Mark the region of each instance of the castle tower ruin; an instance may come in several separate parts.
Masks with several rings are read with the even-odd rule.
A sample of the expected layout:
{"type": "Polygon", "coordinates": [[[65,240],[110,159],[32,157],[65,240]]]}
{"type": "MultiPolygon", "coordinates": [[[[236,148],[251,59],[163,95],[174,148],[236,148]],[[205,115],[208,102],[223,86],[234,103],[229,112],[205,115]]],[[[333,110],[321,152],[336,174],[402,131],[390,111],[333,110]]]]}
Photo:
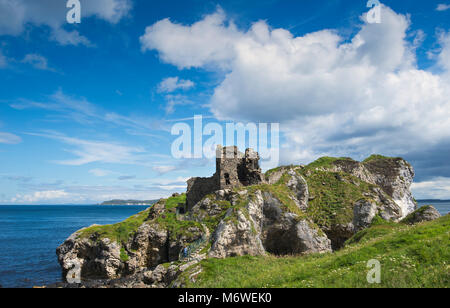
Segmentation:
{"type": "Polygon", "coordinates": [[[187,199],[186,203],[188,211],[205,196],[219,190],[231,189],[242,186],[256,185],[262,182],[262,176],[259,164],[259,154],[252,149],[247,149],[244,154],[240,152],[236,146],[226,147],[218,146],[216,153],[216,172],[212,177],[206,178],[192,178],[187,182],[188,186],[187,191],[187,199]]]}

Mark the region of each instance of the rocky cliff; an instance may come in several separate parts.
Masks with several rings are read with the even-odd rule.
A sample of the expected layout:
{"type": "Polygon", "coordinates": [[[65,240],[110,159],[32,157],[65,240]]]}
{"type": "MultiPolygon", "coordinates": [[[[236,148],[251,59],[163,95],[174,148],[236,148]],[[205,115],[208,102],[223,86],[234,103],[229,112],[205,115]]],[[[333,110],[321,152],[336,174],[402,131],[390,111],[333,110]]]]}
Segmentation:
{"type": "Polygon", "coordinates": [[[176,278],[189,267],[192,274],[190,279],[195,279],[195,264],[205,258],[223,258],[246,255],[298,255],[314,253],[328,253],[341,248],[347,240],[357,232],[370,226],[374,218],[397,222],[418,208],[409,190],[414,174],[412,167],[404,159],[373,156],[363,162],[359,162],[346,158],[323,158],[307,166],[295,166],[281,167],[267,172],[259,184],[217,190],[205,196],[184,214],[177,210],[186,204],[186,195],[175,195],[168,199],[161,200],[152,207],[119,224],[108,226],[93,226],[79,231],[66,240],[57,250],[58,260],[62,267],[64,279],[73,272],[77,263],[82,281],[96,281],[96,286],[131,286],[162,287],[183,285],[176,278]],[[185,247],[190,251],[187,257],[181,253],[185,247]]]}

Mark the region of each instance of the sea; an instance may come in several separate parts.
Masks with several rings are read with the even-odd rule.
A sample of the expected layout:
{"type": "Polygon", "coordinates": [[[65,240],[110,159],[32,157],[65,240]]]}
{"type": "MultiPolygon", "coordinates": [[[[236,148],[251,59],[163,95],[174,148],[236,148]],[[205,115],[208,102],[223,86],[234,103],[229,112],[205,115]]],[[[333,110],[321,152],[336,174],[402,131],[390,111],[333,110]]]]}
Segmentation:
{"type": "MultiPolygon", "coordinates": [[[[12,287],[30,288],[34,286],[43,286],[61,281],[61,271],[57,260],[56,249],[63,241],[77,230],[95,224],[103,225],[116,223],[146,209],[148,206],[121,206],[87,205],[0,205],[0,285],[5,288],[12,287]]],[[[444,216],[450,212],[450,201],[419,201],[420,205],[434,205],[444,216]]]]}
{"type": "Polygon", "coordinates": [[[65,239],[78,230],[96,224],[105,225],[119,222],[148,208],[148,206],[116,206],[94,205],[0,205],[0,285],[5,288],[14,287],[27,288],[46,285],[61,281],[61,270],[57,261],[56,248],[63,243],[65,239]]]}

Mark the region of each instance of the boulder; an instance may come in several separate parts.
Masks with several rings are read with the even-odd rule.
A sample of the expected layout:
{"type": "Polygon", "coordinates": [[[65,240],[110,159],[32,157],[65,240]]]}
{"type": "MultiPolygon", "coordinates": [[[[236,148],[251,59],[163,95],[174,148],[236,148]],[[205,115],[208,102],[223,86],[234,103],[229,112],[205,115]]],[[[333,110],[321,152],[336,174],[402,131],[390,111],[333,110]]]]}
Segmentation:
{"type": "Polygon", "coordinates": [[[370,226],[378,211],[378,207],[376,203],[372,201],[366,200],[360,200],[355,204],[354,208],[354,212],[353,225],[356,230],[354,231],[359,231],[370,226]]]}
{"type": "Polygon", "coordinates": [[[420,208],[406,217],[402,222],[408,224],[415,224],[423,222],[430,221],[437,219],[441,217],[441,215],[433,206],[429,205],[428,206],[424,206],[420,208]]]}

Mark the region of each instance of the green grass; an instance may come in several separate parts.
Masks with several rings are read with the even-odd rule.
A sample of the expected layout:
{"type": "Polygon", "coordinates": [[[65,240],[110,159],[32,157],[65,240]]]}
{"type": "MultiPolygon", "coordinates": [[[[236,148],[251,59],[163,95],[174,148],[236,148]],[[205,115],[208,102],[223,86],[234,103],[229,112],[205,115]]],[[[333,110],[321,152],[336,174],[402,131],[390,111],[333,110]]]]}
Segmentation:
{"type": "Polygon", "coordinates": [[[129,257],[125,249],[125,248],[122,247],[120,251],[120,257],[121,261],[126,262],[129,260],[129,257]]]}
{"type": "Polygon", "coordinates": [[[282,166],[266,171],[265,175],[265,179],[268,180],[271,175],[276,172],[280,171],[284,169],[294,168],[297,166],[293,165],[288,165],[290,166],[282,166]]]}
{"type": "MultiPolygon", "coordinates": [[[[149,209],[133,216],[122,222],[112,225],[96,226],[85,229],[80,232],[80,238],[89,238],[93,237],[97,240],[107,238],[122,244],[128,242],[142,224],[147,220],[149,213],[149,209]]],[[[188,230],[189,228],[194,227],[202,228],[201,224],[193,221],[181,221],[176,218],[176,209],[180,204],[184,204],[186,200],[186,195],[183,194],[176,197],[171,197],[166,200],[166,212],[152,221],[148,221],[148,223],[156,223],[168,229],[171,238],[175,239],[181,235],[192,235],[188,230]]]]}
{"type": "Polygon", "coordinates": [[[314,255],[302,257],[276,257],[272,256],[262,257],[241,257],[222,259],[208,259],[201,262],[202,271],[194,283],[187,278],[196,269],[192,268],[184,273],[182,277],[188,287],[239,288],[262,288],[273,287],[277,288],[344,287],[392,287],[401,288],[430,287],[450,287],[450,273],[449,269],[450,253],[450,243],[449,239],[450,225],[450,215],[440,219],[411,227],[402,224],[386,226],[383,232],[379,232],[381,225],[375,226],[367,231],[358,242],[347,246],[338,252],[321,255],[314,255]],[[381,264],[381,284],[369,284],[366,279],[368,271],[367,262],[372,259],[377,259],[381,264]]]}
{"type": "Polygon", "coordinates": [[[128,241],[130,237],[134,234],[147,218],[149,214],[149,208],[129,218],[122,222],[113,225],[97,226],[90,227],[82,230],[79,236],[81,238],[90,238],[94,235],[97,240],[100,240],[106,238],[119,243],[124,243],[128,241]]]}
{"type": "Polygon", "coordinates": [[[366,163],[377,160],[382,160],[395,159],[399,159],[399,158],[383,156],[383,155],[374,154],[364,160],[363,163],[366,163]]]}
{"type": "Polygon", "coordinates": [[[353,161],[353,159],[345,157],[338,158],[332,157],[322,157],[313,162],[306,166],[306,169],[309,170],[314,170],[318,168],[322,168],[325,169],[333,167],[333,163],[340,160],[347,161],[353,161]]]}
{"type": "Polygon", "coordinates": [[[263,192],[269,192],[274,197],[280,201],[282,208],[283,212],[289,212],[298,215],[298,219],[300,220],[305,217],[305,213],[298,207],[290,196],[294,193],[290,190],[287,186],[282,183],[286,174],[279,180],[282,181],[275,185],[262,184],[249,187],[248,190],[253,194],[256,190],[260,190],[263,192]]]}
{"type": "Polygon", "coordinates": [[[345,224],[352,221],[354,204],[361,199],[368,199],[363,193],[370,193],[370,188],[374,186],[362,181],[355,177],[343,172],[336,173],[325,171],[315,170],[317,171],[309,172],[309,176],[304,175],[308,183],[310,195],[313,199],[309,201],[309,206],[307,210],[308,216],[312,218],[315,223],[322,227],[329,227],[336,224],[345,224]]]}
{"type": "Polygon", "coordinates": [[[182,194],[180,195],[175,197],[171,197],[166,200],[166,209],[171,210],[171,209],[175,209],[180,205],[184,205],[186,202],[186,194],[182,194]]]}
{"type": "Polygon", "coordinates": [[[182,194],[175,197],[167,198],[165,207],[167,211],[154,219],[155,220],[149,223],[157,223],[162,227],[168,230],[170,238],[174,240],[182,236],[192,237],[196,235],[188,229],[192,228],[196,228],[203,231],[203,226],[198,222],[187,220],[181,220],[177,218],[176,209],[177,207],[186,203],[186,194],[182,194]]]}

